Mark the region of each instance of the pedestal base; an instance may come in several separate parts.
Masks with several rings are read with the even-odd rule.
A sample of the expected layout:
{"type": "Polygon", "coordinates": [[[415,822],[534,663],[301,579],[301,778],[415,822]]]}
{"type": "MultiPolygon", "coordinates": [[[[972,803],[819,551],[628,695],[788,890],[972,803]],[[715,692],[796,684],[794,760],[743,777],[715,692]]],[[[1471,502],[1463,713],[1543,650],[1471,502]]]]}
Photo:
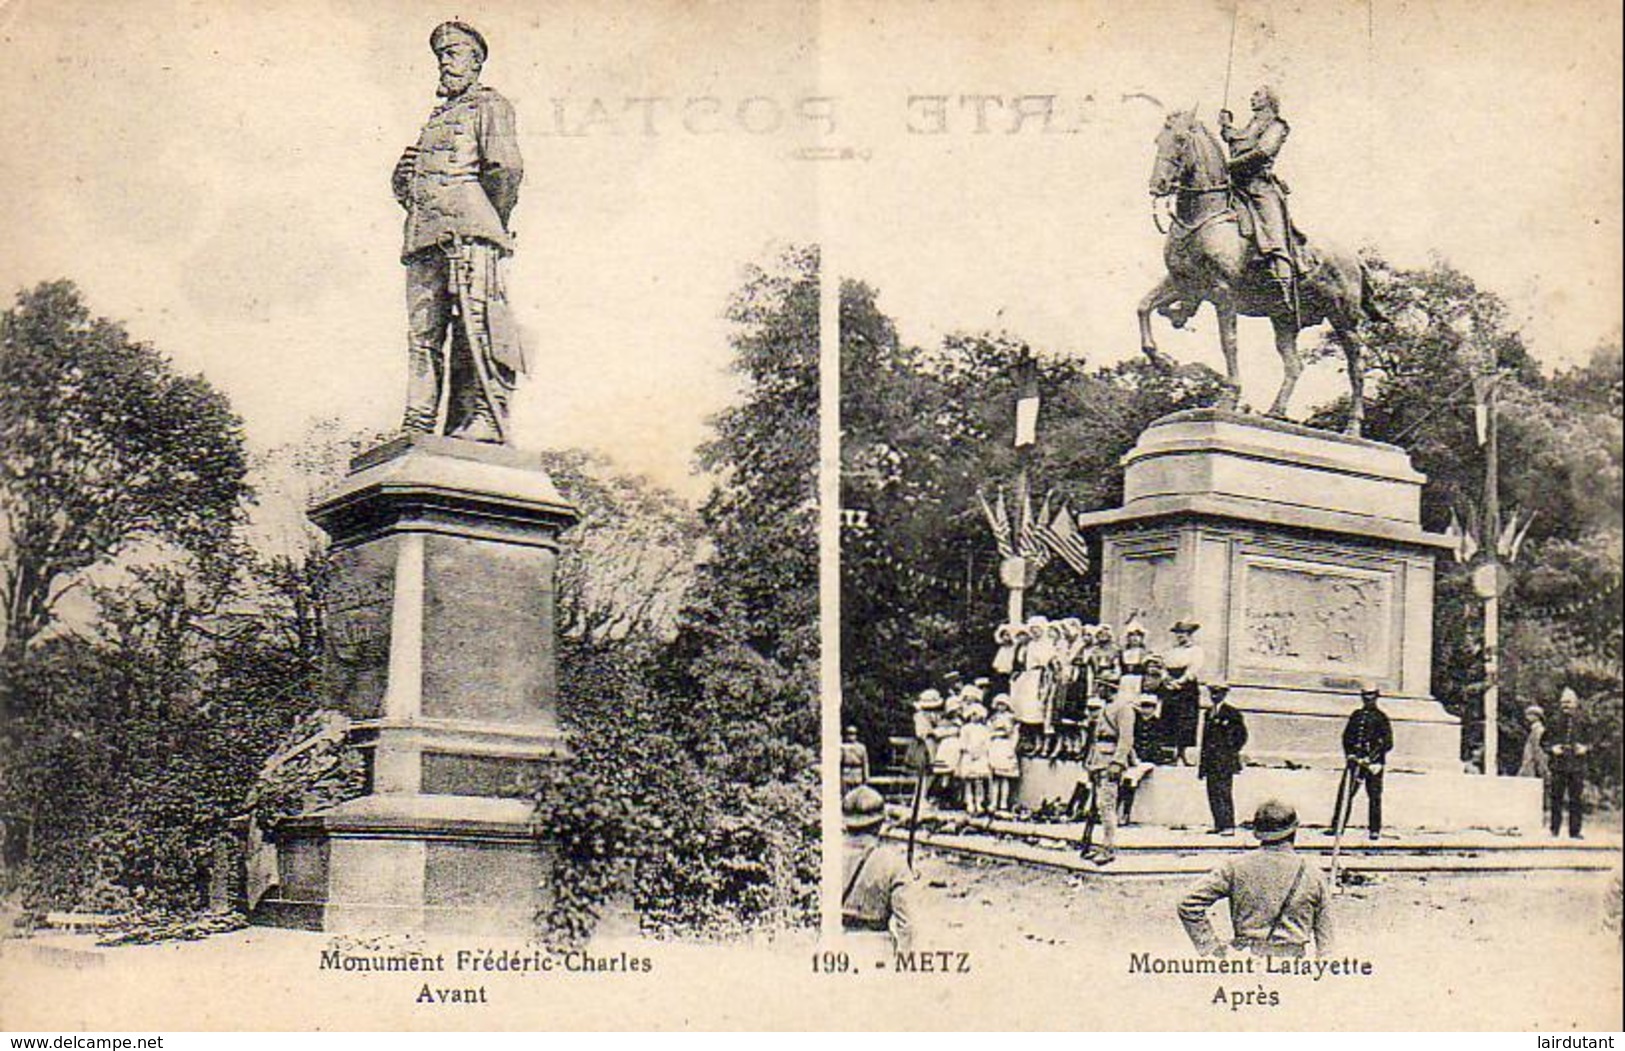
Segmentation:
{"type": "Polygon", "coordinates": [[[537,912],[548,905],[547,874],[550,853],[532,832],[530,804],[526,801],[452,796],[374,795],[285,822],[277,831],[279,887],[255,909],[255,922],[307,929],[357,934],[406,932],[519,935],[532,929],[537,912]]]}
{"type": "MultiPolygon", "coordinates": [[[[1477,828],[1537,831],[1542,825],[1542,781],[1534,778],[1488,777],[1457,772],[1424,774],[1390,771],[1384,776],[1384,823],[1395,827],[1446,831],[1477,828]]],[[[1258,804],[1272,797],[1294,805],[1304,825],[1329,825],[1342,771],[1331,769],[1296,769],[1248,767],[1233,781],[1237,821],[1247,821],[1258,804]]],[[[1135,823],[1206,829],[1212,823],[1204,785],[1192,767],[1157,766],[1138,788],[1133,810],[1135,823]]],[[[1049,799],[1065,803],[1084,774],[1081,762],[1024,758],[1018,794],[1020,805],[1034,809],[1049,799]]],[[[1357,796],[1350,827],[1363,835],[1367,815],[1364,792],[1357,796]]]]}
{"type": "Polygon", "coordinates": [[[1248,713],[1248,757],[1275,767],[1342,768],[1341,731],[1365,684],[1379,688],[1395,734],[1393,769],[1452,775],[1460,770],[1460,721],[1431,697],[1434,561],[1452,542],[1420,527],[1421,476],[1398,447],[1220,410],[1193,410],[1166,416],[1147,427],[1125,459],[1124,506],[1079,516],[1078,527],[1101,537],[1101,621],[1119,628],[1132,620],[1143,623],[1151,650],[1166,653],[1177,643],[1170,628],[1181,619],[1197,621],[1204,658],[1200,679],[1230,684],[1232,702],[1248,713]]]}
{"type": "Polygon", "coordinates": [[[559,536],[579,515],[557,492],[539,458],[501,447],[416,434],[395,439],[352,460],[351,473],[310,512],[332,539],[323,702],[353,719],[349,742],[365,755],[366,796],[284,822],[275,829],[278,878],[275,893],[255,910],[261,922],[343,932],[438,932],[523,934],[546,903],[547,854],[533,833],[527,784],[543,764],[568,760],[556,705],[554,584],[559,536]]]}

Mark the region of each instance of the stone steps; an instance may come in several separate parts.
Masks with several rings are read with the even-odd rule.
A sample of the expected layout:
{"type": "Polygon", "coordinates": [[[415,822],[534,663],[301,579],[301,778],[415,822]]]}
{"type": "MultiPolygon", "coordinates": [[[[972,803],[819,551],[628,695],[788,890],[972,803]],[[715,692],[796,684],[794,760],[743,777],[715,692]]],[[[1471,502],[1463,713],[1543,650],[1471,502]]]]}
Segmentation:
{"type": "MultiPolygon", "coordinates": [[[[1135,876],[1170,876],[1198,874],[1209,869],[1220,856],[1246,849],[1253,841],[1244,830],[1231,839],[1184,830],[1138,826],[1120,830],[1117,860],[1103,868],[1081,858],[1077,848],[1082,825],[1039,825],[1010,821],[994,821],[975,829],[959,824],[946,828],[921,827],[917,841],[920,846],[953,854],[1036,865],[1088,874],[1135,876]]],[[[1607,871],[1620,866],[1621,837],[1605,833],[1580,841],[1510,836],[1476,829],[1453,833],[1427,833],[1403,830],[1372,845],[1362,832],[1344,839],[1339,858],[1340,867],[1351,872],[1452,872],[1607,871]]],[[[1333,841],[1313,828],[1299,838],[1299,850],[1329,868],[1333,841]]],[[[900,842],[907,839],[906,829],[894,828],[887,834],[900,842]]]]}

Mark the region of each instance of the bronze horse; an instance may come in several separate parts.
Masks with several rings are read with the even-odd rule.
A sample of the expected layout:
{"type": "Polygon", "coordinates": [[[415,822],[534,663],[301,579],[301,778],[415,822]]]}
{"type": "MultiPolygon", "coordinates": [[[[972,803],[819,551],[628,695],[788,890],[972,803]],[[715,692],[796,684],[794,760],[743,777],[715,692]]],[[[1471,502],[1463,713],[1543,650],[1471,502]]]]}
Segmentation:
{"type": "Polygon", "coordinates": [[[1164,254],[1167,275],[1139,302],[1138,313],[1142,349],[1153,361],[1166,366],[1170,361],[1157,349],[1151,328],[1151,312],[1161,310],[1180,328],[1205,300],[1214,303],[1233,404],[1239,392],[1236,334],[1238,315],[1270,318],[1283,365],[1283,382],[1267,415],[1284,418],[1303,366],[1296,343],[1299,330],[1327,321],[1346,356],[1352,403],[1346,433],[1359,436],[1364,415],[1360,325],[1366,318],[1379,316],[1371,299],[1368,275],[1356,256],[1323,244],[1302,253],[1310,261],[1297,283],[1296,310],[1284,303],[1278,287],[1240,226],[1239,205],[1234,201],[1223,147],[1192,111],[1170,113],[1156,140],[1157,154],[1149,187],[1154,199],[1175,198],[1164,254]]]}

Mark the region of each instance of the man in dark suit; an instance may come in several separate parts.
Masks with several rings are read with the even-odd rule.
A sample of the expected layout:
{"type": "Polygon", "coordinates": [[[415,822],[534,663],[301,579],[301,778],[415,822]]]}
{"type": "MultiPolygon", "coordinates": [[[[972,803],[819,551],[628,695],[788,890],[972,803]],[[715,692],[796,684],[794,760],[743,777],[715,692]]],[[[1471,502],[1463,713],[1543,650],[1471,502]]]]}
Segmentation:
{"type": "Polygon", "coordinates": [[[1233,778],[1242,769],[1241,752],[1249,737],[1242,712],[1228,702],[1229,686],[1224,683],[1213,683],[1208,687],[1212,705],[1200,749],[1197,778],[1205,780],[1213,824],[1212,833],[1232,837],[1235,833],[1235,814],[1233,794],[1233,778]]]}
{"type": "Polygon", "coordinates": [[[1580,839],[1582,823],[1582,791],[1589,747],[1578,696],[1572,688],[1565,687],[1561,694],[1558,712],[1546,730],[1544,741],[1549,753],[1548,774],[1548,795],[1550,807],[1550,829],[1555,838],[1560,832],[1565,804],[1568,811],[1568,830],[1570,838],[1580,839]]]}
{"type": "Polygon", "coordinates": [[[1355,795],[1363,785],[1368,795],[1369,838],[1374,842],[1380,838],[1382,823],[1382,791],[1386,757],[1393,747],[1392,729],[1388,716],[1377,707],[1381,690],[1369,682],[1360,688],[1361,706],[1349,716],[1342,739],[1347,772],[1340,783],[1331,829],[1336,831],[1346,819],[1345,803],[1351,813],[1355,795]]]}

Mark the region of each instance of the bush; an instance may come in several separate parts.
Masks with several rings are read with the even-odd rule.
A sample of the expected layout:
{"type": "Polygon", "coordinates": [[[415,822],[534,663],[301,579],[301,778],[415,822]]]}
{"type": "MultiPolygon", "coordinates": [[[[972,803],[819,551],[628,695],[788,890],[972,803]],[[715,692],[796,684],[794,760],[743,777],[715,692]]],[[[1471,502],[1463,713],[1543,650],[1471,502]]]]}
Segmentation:
{"type": "Polygon", "coordinates": [[[652,692],[647,685],[653,658],[626,644],[565,644],[560,665],[564,715],[572,734],[573,759],[546,768],[536,791],[538,821],[544,841],[554,849],[552,905],[538,921],[550,944],[573,945],[586,941],[612,899],[627,899],[646,933],[720,936],[810,922],[816,916],[818,883],[818,795],[816,766],[805,765],[796,779],[746,783],[736,778],[722,755],[707,756],[696,744],[712,736],[701,731],[706,703],[652,692]]]}

